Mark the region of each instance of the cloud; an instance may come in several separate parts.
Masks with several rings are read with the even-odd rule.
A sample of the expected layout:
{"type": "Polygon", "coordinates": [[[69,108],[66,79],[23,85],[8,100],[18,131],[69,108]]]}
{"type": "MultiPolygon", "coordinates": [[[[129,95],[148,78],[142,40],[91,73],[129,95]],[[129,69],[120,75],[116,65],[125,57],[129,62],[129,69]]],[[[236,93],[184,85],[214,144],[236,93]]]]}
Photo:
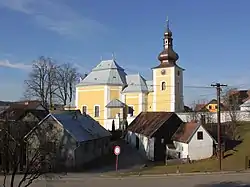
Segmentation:
{"type": "Polygon", "coordinates": [[[84,17],[75,11],[69,6],[63,3],[63,1],[55,0],[40,0],[42,1],[34,0],[0,0],[0,6],[7,8],[14,11],[20,12],[27,15],[31,16],[35,21],[35,23],[42,27],[54,32],[58,33],[59,35],[72,37],[75,38],[79,38],[85,36],[89,34],[93,34],[93,31],[104,32],[107,30],[106,27],[97,21],[89,18],[84,17]]]}
{"type": "Polygon", "coordinates": [[[30,70],[31,66],[31,65],[20,63],[12,63],[7,60],[3,60],[5,61],[0,61],[0,67],[4,67],[17,69],[26,70],[30,70]]]}

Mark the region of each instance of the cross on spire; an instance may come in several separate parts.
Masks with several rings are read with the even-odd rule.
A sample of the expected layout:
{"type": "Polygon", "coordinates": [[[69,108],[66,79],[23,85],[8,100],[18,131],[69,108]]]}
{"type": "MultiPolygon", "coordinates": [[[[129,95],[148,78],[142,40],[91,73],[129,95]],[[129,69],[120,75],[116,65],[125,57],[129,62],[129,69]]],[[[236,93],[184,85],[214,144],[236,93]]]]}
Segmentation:
{"type": "Polygon", "coordinates": [[[166,21],[167,25],[167,29],[169,29],[169,20],[168,15],[166,21]]]}
{"type": "Polygon", "coordinates": [[[112,59],[115,60],[115,55],[113,51],[112,54],[112,59]]]}

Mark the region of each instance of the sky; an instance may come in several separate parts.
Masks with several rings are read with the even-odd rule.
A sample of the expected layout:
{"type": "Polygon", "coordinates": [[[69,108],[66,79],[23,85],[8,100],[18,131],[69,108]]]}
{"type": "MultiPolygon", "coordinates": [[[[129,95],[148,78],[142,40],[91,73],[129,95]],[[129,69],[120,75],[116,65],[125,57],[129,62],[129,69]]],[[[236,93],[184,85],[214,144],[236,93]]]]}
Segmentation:
{"type": "Polygon", "coordinates": [[[169,18],[174,40],[174,49],[180,56],[178,65],[184,68],[184,97],[186,105],[215,97],[215,88],[192,88],[192,86],[199,87],[209,86],[213,83],[220,82],[234,88],[245,89],[250,88],[250,81],[248,72],[250,67],[249,58],[250,27],[249,23],[250,15],[249,9],[250,1],[242,0],[238,2],[231,0],[217,0],[203,1],[191,0],[187,1],[179,0],[130,1],[114,0],[102,1],[96,0],[0,0],[0,86],[0,100],[17,100],[23,97],[24,82],[28,77],[31,67],[32,61],[41,56],[51,57],[59,63],[70,62],[74,64],[82,74],[87,73],[103,59],[111,59],[114,52],[117,63],[125,69],[127,73],[141,73],[147,80],[152,78],[152,68],[160,63],[157,58],[163,47],[162,41],[167,17],[169,18]]]}

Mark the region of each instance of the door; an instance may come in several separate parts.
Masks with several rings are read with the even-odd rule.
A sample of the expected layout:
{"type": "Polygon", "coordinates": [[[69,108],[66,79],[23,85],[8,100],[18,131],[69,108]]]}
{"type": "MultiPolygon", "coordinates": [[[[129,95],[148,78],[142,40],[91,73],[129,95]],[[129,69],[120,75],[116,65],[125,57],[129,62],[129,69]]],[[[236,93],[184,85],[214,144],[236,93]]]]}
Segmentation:
{"type": "Polygon", "coordinates": [[[136,138],[136,149],[139,149],[139,139],[137,135],[136,138]]]}

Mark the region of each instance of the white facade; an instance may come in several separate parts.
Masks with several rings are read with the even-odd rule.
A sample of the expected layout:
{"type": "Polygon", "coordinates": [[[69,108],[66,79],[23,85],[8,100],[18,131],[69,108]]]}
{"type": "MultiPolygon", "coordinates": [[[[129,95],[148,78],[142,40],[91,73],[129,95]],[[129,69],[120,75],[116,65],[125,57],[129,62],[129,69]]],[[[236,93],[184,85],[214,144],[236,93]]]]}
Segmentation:
{"type": "Polygon", "coordinates": [[[250,100],[245,101],[241,106],[240,104],[240,111],[248,111],[249,113],[250,109],[250,100]]]}
{"type": "MultiPolygon", "coordinates": [[[[217,113],[209,112],[199,112],[195,114],[193,113],[195,112],[187,112],[185,113],[176,113],[180,119],[181,118],[184,122],[189,122],[192,120],[193,120],[194,115],[196,115],[198,119],[196,120],[199,120],[201,115],[205,115],[206,117],[206,121],[208,122],[208,117],[210,121],[209,122],[216,123],[217,121],[217,113]]],[[[237,110],[239,111],[227,111],[221,112],[221,122],[226,122],[231,121],[232,117],[230,116],[235,116],[238,122],[239,121],[250,121],[250,110],[248,111],[243,111],[237,110]]]]}
{"type": "Polygon", "coordinates": [[[134,133],[130,131],[128,131],[127,136],[126,134],[125,140],[131,145],[136,148],[138,148],[138,150],[142,155],[143,156],[152,161],[154,161],[154,138],[149,138],[141,134],[134,133]]]}
{"type": "Polygon", "coordinates": [[[190,158],[190,160],[199,160],[209,158],[213,155],[213,146],[214,140],[206,130],[201,126],[199,126],[199,127],[191,138],[189,142],[185,143],[176,141],[174,141],[174,144],[176,148],[176,150],[180,151],[180,154],[181,158],[190,158]],[[198,132],[202,132],[203,136],[203,138],[202,139],[198,139],[198,135],[197,137],[198,132]]]}

